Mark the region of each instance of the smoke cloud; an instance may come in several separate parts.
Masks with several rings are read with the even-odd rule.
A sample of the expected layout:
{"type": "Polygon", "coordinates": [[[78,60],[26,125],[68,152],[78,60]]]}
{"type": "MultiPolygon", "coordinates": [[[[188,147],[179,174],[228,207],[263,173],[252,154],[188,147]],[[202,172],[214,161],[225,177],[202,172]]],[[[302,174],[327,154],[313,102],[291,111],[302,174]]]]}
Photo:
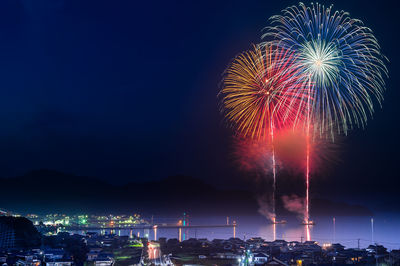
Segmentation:
{"type": "Polygon", "coordinates": [[[265,175],[271,172],[272,165],[271,152],[270,144],[264,139],[256,140],[241,138],[237,137],[234,141],[234,153],[233,153],[235,160],[238,165],[240,170],[247,172],[260,173],[263,175],[265,175]]]}
{"type": "Polygon", "coordinates": [[[283,195],[282,197],[282,201],[285,209],[286,209],[291,212],[298,214],[302,218],[304,218],[305,204],[305,199],[295,195],[287,196],[289,195],[283,195]]]}
{"type": "Polygon", "coordinates": [[[274,220],[275,216],[272,211],[272,207],[270,203],[270,201],[266,195],[265,195],[257,198],[257,199],[259,206],[258,212],[269,220],[272,221],[274,220]]]}

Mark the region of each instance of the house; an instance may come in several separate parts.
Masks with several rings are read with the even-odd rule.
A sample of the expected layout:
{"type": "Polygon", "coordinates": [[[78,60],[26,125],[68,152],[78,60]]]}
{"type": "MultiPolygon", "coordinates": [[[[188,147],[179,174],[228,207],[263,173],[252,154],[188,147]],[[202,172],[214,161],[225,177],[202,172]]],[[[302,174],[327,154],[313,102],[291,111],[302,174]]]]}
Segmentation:
{"type": "Polygon", "coordinates": [[[69,266],[73,265],[73,261],[69,255],[68,257],[63,249],[46,249],[44,250],[43,251],[43,256],[44,264],[47,266],[69,266]]]}
{"type": "Polygon", "coordinates": [[[229,243],[225,243],[223,247],[224,250],[232,250],[233,249],[233,245],[229,243]]]}
{"type": "Polygon", "coordinates": [[[100,253],[94,261],[94,265],[99,266],[110,266],[114,265],[115,261],[112,254],[100,253]]]}
{"type": "Polygon", "coordinates": [[[204,238],[200,239],[198,239],[199,243],[200,243],[201,247],[206,248],[210,246],[211,246],[212,243],[206,239],[204,238]]]}
{"type": "Polygon", "coordinates": [[[246,242],[250,247],[251,248],[260,248],[261,245],[264,244],[264,240],[260,237],[254,237],[252,238],[247,240],[246,242]]]}
{"type": "Polygon", "coordinates": [[[227,259],[239,259],[240,257],[240,255],[232,253],[233,252],[227,252],[225,253],[224,254],[224,258],[227,259]]]}
{"type": "Polygon", "coordinates": [[[302,244],[305,245],[318,245],[318,242],[316,241],[306,241],[302,244]]]}
{"type": "Polygon", "coordinates": [[[222,245],[224,241],[223,239],[214,239],[213,241],[212,239],[212,245],[214,246],[218,246],[216,247],[221,246],[222,246],[222,245]]]}
{"type": "Polygon", "coordinates": [[[47,249],[43,250],[43,256],[45,261],[50,261],[59,260],[63,258],[65,254],[65,251],[62,249],[47,249]]]}
{"type": "Polygon", "coordinates": [[[38,260],[28,261],[21,260],[17,260],[15,264],[17,266],[40,266],[41,264],[42,263],[38,260]]]}
{"type": "Polygon", "coordinates": [[[346,248],[342,245],[338,243],[334,243],[336,244],[332,244],[330,247],[331,249],[337,252],[342,251],[346,248]]]}
{"type": "Polygon", "coordinates": [[[370,253],[375,254],[382,255],[387,253],[387,249],[384,246],[380,245],[370,245],[365,249],[370,253]]]}
{"type": "Polygon", "coordinates": [[[390,255],[393,259],[400,260],[400,250],[391,250],[390,255]]]}
{"type": "Polygon", "coordinates": [[[16,256],[16,260],[15,265],[24,266],[37,266],[41,265],[41,262],[35,254],[31,252],[24,252],[26,253],[21,253],[17,255],[16,256]]]}
{"type": "Polygon", "coordinates": [[[96,232],[87,232],[86,234],[86,238],[88,238],[97,237],[98,235],[98,233],[96,232]]]}
{"type": "Polygon", "coordinates": [[[93,260],[97,259],[98,256],[100,252],[90,250],[87,254],[87,261],[95,261],[93,260]]]}
{"type": "Polygon", "coordinates": [[[47,266],[69,266],[73,265],[73,261],[69,259],[58,259],[60,260],[48,261],[44,264],[47,266]]]}
{"type": "Polygon", "coordinates": [[[306,242],[298,244],[295,246],[294,250],[303,252],[308,253],[321,252],[322,250],[322,248],[316,243],[318,242],[312,241],[306,241],[306,242]]]}
{"type": "Polygon", "coordinates": [[[301,243],[297,241],[291,241],[287,243],[287,251],[291,251],[294,250],[297,245],[301,243]]]}
{"type": "Polygon", "coordinates": [[[257,265],[262,264],[260,265],[267,263],[269,256],[267,254],[260,252],[255,254],[254,255],[254,263],[257,265]]]}
{"type": "Polygon", "coordinates": [[[347,249],[338,253],[338,256],[346,257],[346,264],[358,264],[362,262],[367,255],[367,253],[365,250],[353,249],[347,249]]]}
{"type": "Polygon", "coordinates": [[[7,254],[0,254],[0,265],[2,265],[7,262],[7,256],[8,258],[7,254]]]}
{"type": "Polygon", "coordinates": [[[400,250],[391,250],[388,257],[386,259],[387,264],[392,265],[399,265],[400,259],[400,250]]]}
{"type": "Polygon", "coordinates": [[[87,260],[90,261],[94,261],[98,256],[98,255],[102,250],[103,249],[99,246],[92,246],[91,248],[90,246],[89,252],[87,254],[87,260]]]}
{"type": "Polygon", "coordinates": [[[99,266],[111,266],[115,264],[114,259],[110,258],[106,258],[104,259],[97,259],[94,261],[94,265],[99,266]]]}
{"type": "Polygon", "coordinates": [[[288,264],[276,258],[273,258],[267,262],[266,265],[273,265],[271,266],[275,265],[288,266],[288,264]]]}
{"type": "Polygon", "coordinates": [[[270,244],[278,246],[287,246],[288,244],[288,242],[284,240],[275,240],[270,244]]]}
{"type": "Polygon", "coordinates": [[[15,265],[20,266],[39,266],[41,265],[41,261],[36,258],[38,257],[28,254],[30,255],[19,255],[17,256],[17,260],[15,264],[15,265]]]}

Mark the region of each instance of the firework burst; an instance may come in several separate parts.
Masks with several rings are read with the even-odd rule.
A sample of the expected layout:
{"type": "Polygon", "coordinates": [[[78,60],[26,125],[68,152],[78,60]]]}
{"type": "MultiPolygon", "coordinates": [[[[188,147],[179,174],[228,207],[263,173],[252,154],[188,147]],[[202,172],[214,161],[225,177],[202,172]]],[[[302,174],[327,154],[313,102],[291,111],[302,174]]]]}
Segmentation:
{"type": "Polygon", "coordinates": [[[226,118],[230,124],[234,125],[238,133],[243,137],[258,138],[268,136],[273,128],[280,128],[288,124],[293,125],[300,122],[304,116],[305,95],[308,90],[299,83],[301,75],[296,73],[294,68],[289,66],[294,63],[295,58],[293,54],[283,49],[273,49],[270,45],[264,46],[253,46],[253,49],[242,53],[236,57],[226,71],[223,80],[224,86],[220,93],[222,96],[221,104],[226,118]]]}
{"type": "Polygon", "coordinates": [[[386,58],[381,54],[379,45],[371,30],[359,20],[351,18],[347,12],[332,10],[332,6],[326,8],[318,3],[307,6],[300,2],[299,6],[292,6],[283,10],[283,14],[271,17],[272,26],[266,28],[266,32],[263,36],[265,41],[292,51],[297,60],[292,66],[296,68],[296,72],[302,75],[301,82],[310,85],[310,94],[313,99],[310,104],[310,122],[317,126],[313,127],[314,131],[322,134],[326,132],[333,138],[335,132],[347,134],[349,130],[355,127],[364,127],[367,121],[368,116],[372,116],[374,110],[373,99],[376,99],[380,105],[383,100],[383,93],[385,86],[384,78],[388,75],[384,62],[386,58]]]}
{"type": "Polygon", "coordinates": [[[296,62],[290,65],[295,68],[294,73],[301,74],[301,78],[297,80],[304,85],[308,86],[309,92],[307,96],[307,113],[305,126],[306,142],[306,198],[304,224],[314,224],[309,219],[309,191],[311,135],[316,133],[322,136],[326,134],[333,140],[336,132],[347,134],[349,130],[355,127],[365,127],[368,117],[372,115],[374,110],[373,99],[382,104],[385,85],[384,77],[388,74],[384,63],[385,57],[381,54],[379,45],[371,30],[363,25],[360,20],[352,19],[346,11],[333,11],[331,6],[327,8],[317,3],[308,7],[301,2],[298,6],[292,6],[283,10],[283,14],[271,17],[272,23],[263,37],[268,45],[274,45],[293,52],[296,62]]]}

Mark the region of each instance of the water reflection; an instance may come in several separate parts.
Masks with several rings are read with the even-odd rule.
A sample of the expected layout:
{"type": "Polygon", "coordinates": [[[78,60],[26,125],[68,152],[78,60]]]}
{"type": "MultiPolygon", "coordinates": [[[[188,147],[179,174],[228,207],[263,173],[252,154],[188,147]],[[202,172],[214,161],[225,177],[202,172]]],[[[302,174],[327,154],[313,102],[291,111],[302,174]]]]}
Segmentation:
{"type": "MultiPolygon", "coordinates": [[[[276,240],[277,239],[283,239],[285,230],[286,230],[286,225],[284,224],[277,224],[271,223],[273,224],[268,224],[264,226],[260,227],[260,229],[258,233],[259,236],[267,240],[272,241],[276,240]]],[[[240,227],[237,228],[240,229],[240,227]]]]}
{"type": "Polygon", "coordinates": [[[157,239],[157,228],[158,230],[157,225],[155,225],[154,227],[153,225],[154,237],[155,242],[157,239]]]}
{"type": "Polygon", "coordinates": [[[275,242],[276,238],[276,224],[274,223],[272,224],[273,234],[273,239],[275,242]]]}
{"type": "Polygon", "coordinates": [[[307,241],[311,241],[311,234],[310,230],[311,232],[311,226],[313,225],[307,225],[309,224],[305,225],[306,235],[306,237],[307,241]]]}
{"type": "MultiPolygon", "coordinates": [[[[116,230],[94,230],[102,234],[118,233],[121,235],[144,237],[149,237],[150,232],[150,239],[158,239],[161,237],[172,238],[176,238],[182,241],[192,237],[214,239],[228,239],[234,236],[243,239],[243,238],[260,237],[268,241],[283,239],[287,241],[316,241],[321,244],[328,243],[340,243],[348,247],[357,248],[359,243],[362,249],[375,242],[389,248],[399,249],[400,243],[400,216],[388,216],[381,217],[377,215],[372,222],[370,217],[335,217],[315,217],[316,225],[303,225],[299,219],[293,218],[288,218],[286,224],[272,224],[262,217],[235,217],[236,225],[234,228],[206,228],[193,230],[189,230],[185,228],[179,229],[151,228],[150,230],[136,229],[131,230],[127,228],[120,231],[116,230]]],[[[200,225],[205,224],[221,224],[226,223],[226,217],[205,217],[203,218],[193,219],[192,224],[200,225]]],[[[85,234],[85,231],[77,231],[74,233],[85,234]]],[[[164,221],[154,221],[161,224],[164,221]]]]}

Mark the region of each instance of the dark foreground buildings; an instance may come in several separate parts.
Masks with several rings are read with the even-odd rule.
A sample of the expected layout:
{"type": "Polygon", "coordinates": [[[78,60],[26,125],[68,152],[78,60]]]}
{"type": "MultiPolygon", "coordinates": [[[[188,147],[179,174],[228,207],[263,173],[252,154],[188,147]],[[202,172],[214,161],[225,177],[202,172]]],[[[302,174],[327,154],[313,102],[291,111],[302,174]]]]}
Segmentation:
{"type": "Polygon", "coordinates": [[[341,265],[349,264],[370,265],[400,265],[400,250],[389,251],[382,245],[371,245],[364,249],[345,248],[342,244],[327,244],[321,245],[313,240],[304,242],[279,240],[269,241],[256,237],[245,240],[237,238],[208,240],[193,238],[186,240],[160,238],[156,241],[149,241],[145,238],[139,238],[134,235],[126,236],[111,234],[102,234],[98,232],[82,232],[82,234],[74,234],[54,231],[54,226],[49,226],[46,231],[43,224],[36,226],[45,232],[41,235],[29,219],[19,217],[12,217],[2,216],[0,220],[0,265],[49,266],[96,265],[108,266],[115,265],[186,265],[190,264],[203,265],[341,265]]]}
{"type": "Polygon", "coordinates": [[[33,225],[31,221],[26,218],[22,217],[0,216],[0,249],[21,249],[36,248],[40,246],[41,242],[41,235],[33,225]]]}

